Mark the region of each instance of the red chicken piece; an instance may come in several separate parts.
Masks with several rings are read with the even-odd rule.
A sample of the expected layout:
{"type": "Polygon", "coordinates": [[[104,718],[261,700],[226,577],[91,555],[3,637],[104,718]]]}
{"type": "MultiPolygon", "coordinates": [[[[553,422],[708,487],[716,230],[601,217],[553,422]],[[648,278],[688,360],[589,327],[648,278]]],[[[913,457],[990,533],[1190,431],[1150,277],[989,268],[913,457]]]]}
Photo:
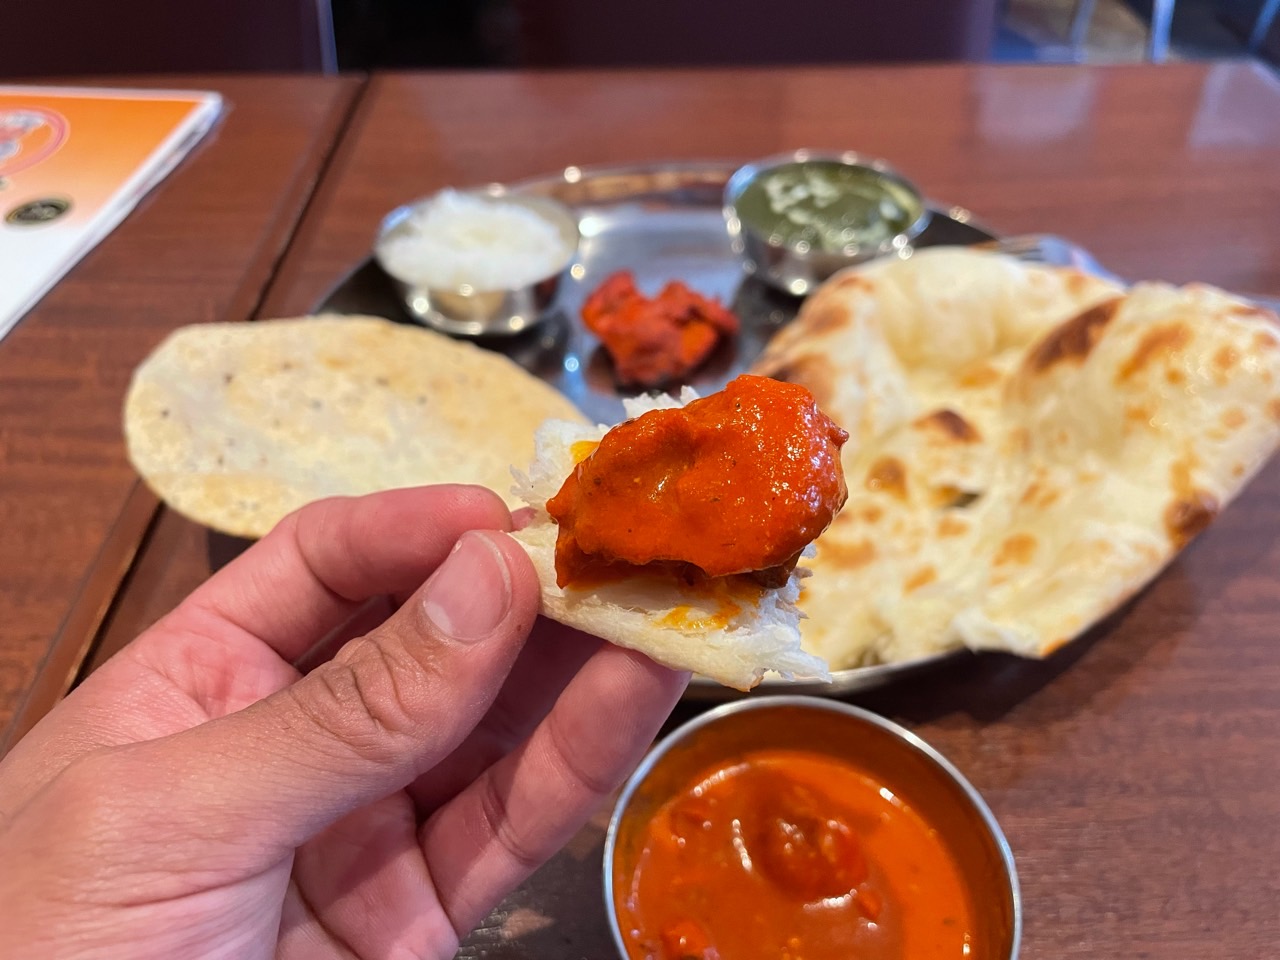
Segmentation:
{"type": "Polygon", "coordinates": [[[650,299],[639,292],[630,271],[620,271],[609,276],[585,302],[582,313],[585,326],[599,337],[613,361],[618,381],[625,386],[657,387],[680,379],[703,363],[714,349],[722,336],[732,336],[739,331],[739,319],[716,300],[702,296],[678,281],[669,282],[656,298],[650,299]]]}

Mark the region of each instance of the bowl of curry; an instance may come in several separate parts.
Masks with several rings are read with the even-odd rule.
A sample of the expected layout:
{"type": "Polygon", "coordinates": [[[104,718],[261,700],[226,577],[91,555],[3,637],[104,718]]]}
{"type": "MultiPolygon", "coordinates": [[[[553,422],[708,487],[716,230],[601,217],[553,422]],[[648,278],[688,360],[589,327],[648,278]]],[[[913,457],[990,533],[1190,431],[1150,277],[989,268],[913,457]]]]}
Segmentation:
{"type": "Polygon", "coordinates": [[[657,745],[623,789],[609,826],[604,851],[604,894],[615,944],[625,960],[948,960],[1016,960],[1020,938],[1021,912],[1015,864],[1001,829],[977,792],[944,757],[913,733],[864,709],[810,696],[738,701],[710,711],[679,728],[657,745]]]}

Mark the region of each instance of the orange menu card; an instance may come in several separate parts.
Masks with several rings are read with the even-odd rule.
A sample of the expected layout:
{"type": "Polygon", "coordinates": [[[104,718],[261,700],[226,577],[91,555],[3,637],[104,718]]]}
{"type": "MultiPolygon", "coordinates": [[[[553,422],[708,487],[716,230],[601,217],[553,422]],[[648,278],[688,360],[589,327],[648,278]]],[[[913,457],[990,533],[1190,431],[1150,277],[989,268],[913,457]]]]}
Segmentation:
{"type": "Polygon", "coordinates": [[[0,338],[86,253],[108,234],[152,187],[161,181],[216,121],[222,105],[218,94],[196,92],[0,86],[0,338]]]}

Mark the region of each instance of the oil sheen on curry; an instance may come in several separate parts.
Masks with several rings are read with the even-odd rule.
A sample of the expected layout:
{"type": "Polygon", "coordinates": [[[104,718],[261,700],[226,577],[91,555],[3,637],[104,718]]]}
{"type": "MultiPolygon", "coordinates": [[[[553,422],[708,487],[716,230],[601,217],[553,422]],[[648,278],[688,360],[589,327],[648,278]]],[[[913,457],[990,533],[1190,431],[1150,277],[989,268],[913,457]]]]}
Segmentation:
{"type": "Polygon", "coordinates": [[[631,854],[615,861],[614,894],[619,927],[631,960],[959,960],[978,954],[980,945],[974,942],[974,914],[955,858],[925,821],[910,806],[849,763],[823,754],[794,750],[764,750],[744,755],[735,764],[708,768],[657,810],[631,854]]]}
{"type": "Polygon", "coordinates": [[[740,576],[766,588],[784,584],[806,546],[827,528],[845,501],[847,492],[840,462],[840,448],[849,435],[819,410],[814,398],[804,387],[747,374],[732,381],[723,391],[679,408],[651,411],[612,428],[594,449],[579,451],[579,462],[546,508],[558,525],[555,564],[560,587],[586,587],[640,574],[673,575],[690,584],[740,576]]]}

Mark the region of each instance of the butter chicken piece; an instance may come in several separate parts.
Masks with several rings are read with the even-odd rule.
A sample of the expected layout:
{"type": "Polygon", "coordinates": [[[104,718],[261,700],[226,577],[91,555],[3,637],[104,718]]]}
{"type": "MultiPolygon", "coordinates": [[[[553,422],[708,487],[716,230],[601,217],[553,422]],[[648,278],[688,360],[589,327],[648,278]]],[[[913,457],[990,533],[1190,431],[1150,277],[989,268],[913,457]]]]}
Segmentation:
{"type": "Polygon", "coordinates": [[[674,575],[690,583],[737,574],[749,574],[761,585],[775,587],[784,584],[804,548],[826,529],[847,498],[839,451],[849,435],[820,411],[812,395],[801,386],[743,374],[718,393],[678,409],[655,410],[614,427],[575,468],[546,509],[559,526],[556,549],[557,582],[561,587],[590,585],[646,572],[674,575]]]}

